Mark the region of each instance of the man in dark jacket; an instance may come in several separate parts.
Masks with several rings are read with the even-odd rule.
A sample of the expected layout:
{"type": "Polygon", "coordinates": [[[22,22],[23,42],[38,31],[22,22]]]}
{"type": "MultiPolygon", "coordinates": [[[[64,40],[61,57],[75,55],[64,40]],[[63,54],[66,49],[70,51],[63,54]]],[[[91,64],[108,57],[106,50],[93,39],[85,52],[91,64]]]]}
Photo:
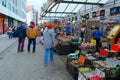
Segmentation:
{"type": "Polygon", "coordinates": [[[20,23],[22,24],[18,27],[16,33],[17,31],[18,43],[18,52],[23,52],[24,50],[23,51],[24,47],[24,43],[26,35],[26,32],[25,23],[20,23]]]}

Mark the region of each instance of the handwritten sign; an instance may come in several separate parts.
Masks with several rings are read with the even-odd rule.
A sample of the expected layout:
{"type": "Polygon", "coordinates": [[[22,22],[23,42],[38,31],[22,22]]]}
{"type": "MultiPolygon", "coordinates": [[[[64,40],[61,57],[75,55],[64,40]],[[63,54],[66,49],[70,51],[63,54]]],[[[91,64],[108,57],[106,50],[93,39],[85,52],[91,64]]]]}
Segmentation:
{"type": "Polygon", "coordinates": [[[105,73],[103,72],[97,68],[95,69],[95,73],[99,76],[103,78],[105,77],[105,73]]]}

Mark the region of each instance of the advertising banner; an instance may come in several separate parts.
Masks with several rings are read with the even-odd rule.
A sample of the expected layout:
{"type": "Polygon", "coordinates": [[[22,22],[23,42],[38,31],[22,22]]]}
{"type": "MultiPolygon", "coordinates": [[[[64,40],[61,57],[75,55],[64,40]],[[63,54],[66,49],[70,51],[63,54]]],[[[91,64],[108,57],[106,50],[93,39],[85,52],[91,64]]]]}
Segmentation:
{"type": "Polygon", "coordinates": [[[53,0],[47,0],[47,4],[50,4],[52,1],[53,0]]]}
{"type": "Polygon", "coordinates": [[[89,19],[89,14],[86,14],[86,19],[89,19]]]}
{"type": "Polygon", "coordinates": [[[114,15],[118,14],[118,7],[114,7],[110,8],[110,15],[114,15]]]}
{"type": "Polygon", "coordinates": [[[92,16],[93,18],[96,17],[96,12],[92,12],[92,16]]]}
{"type": "Polygon", "coordinates": [[[101,10],[100,12],[100,16],[105,16],[105,10],[101,10]]]}
{"type": "Polygon", "coordinates": [[[100,11],[97,11],[96,13],[96,17],[100,16],[100,11]]]}

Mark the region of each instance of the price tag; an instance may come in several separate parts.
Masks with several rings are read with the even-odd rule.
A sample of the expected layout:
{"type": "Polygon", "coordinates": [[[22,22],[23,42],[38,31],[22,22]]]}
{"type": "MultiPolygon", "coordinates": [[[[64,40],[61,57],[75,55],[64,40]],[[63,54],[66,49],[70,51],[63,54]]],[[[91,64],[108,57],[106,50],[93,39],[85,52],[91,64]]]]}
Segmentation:
{"type": "Polygon", "coordinates": [[[86,79],[80,72],[79,75],[78,80],[86,80],[86,79]]]}
{"type": "Polygon", "coordinates": [[[103,79],[105,77],[105,73],[97,68],[96,67],[95,72],[97,75],[102,77],[103,79]]]}

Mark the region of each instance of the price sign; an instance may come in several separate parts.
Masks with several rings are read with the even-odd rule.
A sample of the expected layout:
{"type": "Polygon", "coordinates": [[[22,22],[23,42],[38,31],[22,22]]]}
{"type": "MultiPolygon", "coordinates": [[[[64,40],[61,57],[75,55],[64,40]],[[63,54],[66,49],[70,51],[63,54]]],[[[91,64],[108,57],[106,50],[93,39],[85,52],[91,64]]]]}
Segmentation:
{"type": "Polygon", "coordinates": [[[95,72],[99,77],[100,75],[103,79],[105,77],[105,73],[100,70],[97,68],[96,67],[95,72]]]}
{"type": "Polygon", "coordinates": [[[79,75],[78,80],[86,80],[86,79],[80,72],[79,75]]]}

